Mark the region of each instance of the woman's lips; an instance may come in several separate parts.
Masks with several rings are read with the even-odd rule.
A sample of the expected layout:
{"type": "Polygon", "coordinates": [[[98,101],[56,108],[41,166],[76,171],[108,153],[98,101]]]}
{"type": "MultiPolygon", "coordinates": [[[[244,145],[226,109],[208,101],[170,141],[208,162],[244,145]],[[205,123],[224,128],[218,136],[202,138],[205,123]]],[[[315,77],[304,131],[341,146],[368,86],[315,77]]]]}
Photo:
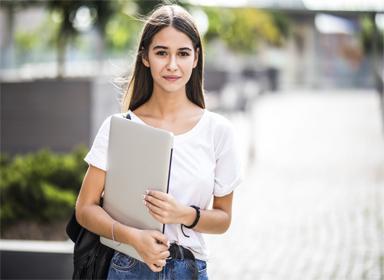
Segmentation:
{"type": "Polygon", "coordinates": [[[177,76],[164,76],[162,77],[168,81],[175,81],[179,79],[181,77],[177,76]]]}

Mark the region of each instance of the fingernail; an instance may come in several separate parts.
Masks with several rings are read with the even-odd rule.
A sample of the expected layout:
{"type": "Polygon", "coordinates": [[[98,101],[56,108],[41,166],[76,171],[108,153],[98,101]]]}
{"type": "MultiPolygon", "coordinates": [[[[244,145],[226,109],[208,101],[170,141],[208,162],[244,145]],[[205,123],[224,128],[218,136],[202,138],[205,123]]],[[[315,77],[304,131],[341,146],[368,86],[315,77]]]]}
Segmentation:
{"type": "Polygon", "coordinates": [[[146,194],[148,195],[150,191],[148,190],[146,190],[146,194]]]}
{"type": "Polygon", "coordinates": [[[143,195],[143,199],[145,200],[146,199],[146,195],[143,195]]]}
{"type": "Polygon", "coordinates": [[[143,199],[143,204],[146,205],[147,205],[146,201],[144,200],[143,199]]]}

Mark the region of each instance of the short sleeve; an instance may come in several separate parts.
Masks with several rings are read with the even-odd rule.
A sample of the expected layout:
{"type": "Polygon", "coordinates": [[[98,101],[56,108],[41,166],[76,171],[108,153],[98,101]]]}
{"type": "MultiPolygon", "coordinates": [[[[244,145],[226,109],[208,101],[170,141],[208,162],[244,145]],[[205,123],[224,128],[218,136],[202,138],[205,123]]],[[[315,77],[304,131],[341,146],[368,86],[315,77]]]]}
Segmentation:
{"type": "Polygon", "coordinates": [[[235,134],[235,129],[229,121],[227,121],[219,126],[216,133],[215,147],[216,163],[215,171],[214,188],[214,196],[221,197],[230,194],[242,181],[243,177],[241,164],[239,155],[237,142],[235,134]]]}
{"type": "Polygon", "coordinates": [[[103,122],[97,133],[91,148],[87,155],[86,155],[84,159],[87,163],[105,171],[107,170],[107,159],[108,147],[109,135],[110,125],[111,115],[103,122]]]}

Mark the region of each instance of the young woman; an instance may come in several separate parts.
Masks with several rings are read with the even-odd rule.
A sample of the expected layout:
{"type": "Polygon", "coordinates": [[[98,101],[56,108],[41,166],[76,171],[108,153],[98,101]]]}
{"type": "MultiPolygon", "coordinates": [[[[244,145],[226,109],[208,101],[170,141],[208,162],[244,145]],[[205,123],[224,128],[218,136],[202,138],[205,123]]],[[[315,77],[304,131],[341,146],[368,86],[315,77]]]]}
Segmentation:
{"type": "Polygon", "coordinates": [[[242,179],[236,150],[234,130],[228,121],[223,117],[205,109],[203,90],[203,50],[199,34],[190,14],[178,5],[165,5],[156,9],[146,22],[142,33],[132,77],[123,99],[123,111],[130,114],[132,121],[173,132],[174,136],[174,148],[168,194],[149,189],[143,200],[153,218],[166,225],[165,234],[155,231],[141,230],[124,225],[112,219],[99,205],[104,186],[107,167],[107,152],[110,117],[106,119],[99,130],[92,147],[85,159],[89,166],[80,191],[76,206],[77,219],[82,226],[102,236],[132,245],[142,257],[144,263],[118,252],[112,257],[108,278],[113,279],[207,279],[206,264],[208,254],[202,233],[222,234],[230,227],[233,192],[242,179]]]}

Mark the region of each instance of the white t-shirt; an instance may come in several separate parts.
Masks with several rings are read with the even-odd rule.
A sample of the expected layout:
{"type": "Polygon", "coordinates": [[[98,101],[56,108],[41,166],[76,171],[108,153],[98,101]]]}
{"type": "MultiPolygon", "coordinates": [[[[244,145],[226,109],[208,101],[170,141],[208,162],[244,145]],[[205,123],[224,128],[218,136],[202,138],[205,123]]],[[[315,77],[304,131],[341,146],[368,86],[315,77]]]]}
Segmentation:
{"type": "MultiPolygon", "coordinates": [[[[169,192],[176,200],[185,205],[195,205],[203,209],[207,209],[213,196],[221,197],[231,193],[240,183],[242,178],[242,171],[236,144],[234,128],[228,120],[219,114],[211,112],[205,109],[200,121],[188,132],[174,136],[174,143],[169,188],[169,192]]],[[[191,250],[197,259],[208,261],[208,252],[202,234],[191,229],[184,228],[185,234],[191,237],[184,237],[179,224],[167,224],[164,233],[170,242],[175,242],[191,250]]],[[[95,138],[93,145],[84,160],[89,164],[97,167],[105,171],[107,170],[107,156],[110,121],[111,117],[108,117],[101,126],[95,138]]],[[[132,121],[147,125],[137,116],[133,112],[129,111],[132,121]]],[[[115,114],[122,117],[122,114],[115,114]]]]}

